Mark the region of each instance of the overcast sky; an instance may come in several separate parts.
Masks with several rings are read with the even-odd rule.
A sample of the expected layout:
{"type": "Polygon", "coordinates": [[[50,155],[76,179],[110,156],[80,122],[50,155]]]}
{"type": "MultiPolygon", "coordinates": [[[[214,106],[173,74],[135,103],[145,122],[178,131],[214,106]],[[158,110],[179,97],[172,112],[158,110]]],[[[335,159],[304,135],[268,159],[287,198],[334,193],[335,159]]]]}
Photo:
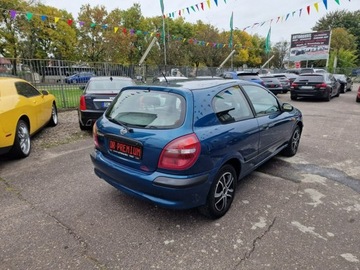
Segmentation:
{"type": "MultiPolygon", "coordinates": [[[[291,34],[310,32],[312,28],[319,19],[328,13],[338,10],[344,10],[351,11],[360,10],[360,0],[338,0],[339,4],[334,0],[327,0],[327,11],[325,7],[323,0],[217,0],[218,5],[216,7],[215,0],[210,0],[210,10],[208,7],[207,0],[163,0],[164,6],[164,13],[167,15],[173,12],[178,17],[178,10],[185,10],[183,16],[187,22],[195,23],[198,19],[206,23],[213,25],[220,30],[229,31],[231,14],[233,11],[233,27],[242,30],[246,28],[246,32],[266,37],[271,24],[271,42],[273,43],[286,40],[290,41],[291,34]],[[310,5],[310,15],[308,15],[307,8],[310,5]],[[201,9],[201,3],[204,3],[204,10],[201,9]],[[193,5],[195,12],[191,8],[193,5]],[[190,14],[186,9],[189,8],[190,14]],[[318,11],[315,10],[318,5],[318,11]],[[199,11],[196,6],[198,4],[199,11]]],[[[99,5],[105,6],[108,11],[118,8],[124,10],[129,9],[135,2],[140,4],[143,16],[148,17],[161,16],[160,0],[100,0],[42,0],[44,4],[69,11],[76,19],[82,5],[88,4],[92,7],[99,5]]]]}

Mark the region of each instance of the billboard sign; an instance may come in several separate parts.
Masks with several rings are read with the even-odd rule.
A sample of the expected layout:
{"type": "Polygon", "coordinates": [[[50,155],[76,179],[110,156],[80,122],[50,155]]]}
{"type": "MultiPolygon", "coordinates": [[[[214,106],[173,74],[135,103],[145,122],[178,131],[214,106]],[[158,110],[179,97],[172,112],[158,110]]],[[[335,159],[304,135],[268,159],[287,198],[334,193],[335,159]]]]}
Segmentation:
{"type": "Polygon", "coordinates": [[[295,34],[291,35],[290,57],[289,58],[290,61],[302,61],[311,60],[328,59],[330,47],[330,37],[331,31],[322,31],[320,32],[316,32],[295,34]]]}

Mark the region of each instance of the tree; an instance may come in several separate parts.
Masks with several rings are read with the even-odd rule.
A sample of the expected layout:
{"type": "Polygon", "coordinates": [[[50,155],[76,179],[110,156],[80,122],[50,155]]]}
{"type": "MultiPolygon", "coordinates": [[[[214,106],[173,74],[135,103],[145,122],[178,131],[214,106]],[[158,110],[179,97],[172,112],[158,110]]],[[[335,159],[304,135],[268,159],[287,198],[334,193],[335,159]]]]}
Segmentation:
{"type": "MultiPolygon", "coordinates": [[[[347,11],[343,10],[344,11],[337,11],[328,13],[326,16],[321,18],[315,25],[312,29],[315,31],[327,30],[328,29],[342,28],[346,29],[346,31],[354,36],[357,50],[356,55],[360,55],[360,26],[359,28],[360,22],[360,10],[352,12],[347,11]]],[[[343,48],[346,49],[352,49],[350,48],[343,48]]]]}
{"type": "Polygon", "coordinates": [[[28,5],[27,1],[17,0],[3,0],[1,4],[2,9],[0,11],[0,54],[7,58],[11,58],[10,60],[12,64],[12,74],[15,75],[17,74],[17,63],[18,59],[21,55],[20,41],[22,37],[22,32],[20,28],[19,20],[15,17],[11,16],[10,11],[16,9],[16,11],[23,11],[27,9],[28,5]]]}
{"type": "Polygon", "coordinates": [[[85,5],[81,6],[78,19],[82,24],[79,30],[78,37],[79,37],[78,52],[77,52],[81,59],[87,62],[97,62],[104,61],[108,60],[106,48],[107,41],[104,36],[104,32],[108,30],[107,25],[106,19],[108,14],[104,6],[96,6],[92,9],[89,4],[85,5]]]}
{"type": "Polygon", "coordinates": [[[272,53],[274,56],[274,57],[271,62],[271,63],[275,68],[282,69],[284,68],[284,62],[287,56],[288,56],[289,50],[290,45],[288,41],[284,41],[280,42],[277,42],[274,46],[272,52],[272,53]]]}

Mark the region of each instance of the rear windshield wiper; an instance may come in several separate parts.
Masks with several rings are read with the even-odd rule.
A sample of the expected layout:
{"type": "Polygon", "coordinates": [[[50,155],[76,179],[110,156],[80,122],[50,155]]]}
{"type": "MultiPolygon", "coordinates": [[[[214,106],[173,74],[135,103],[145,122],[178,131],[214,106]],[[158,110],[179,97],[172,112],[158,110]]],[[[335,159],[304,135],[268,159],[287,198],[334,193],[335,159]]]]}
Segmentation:
{"type": "Polygon", "coordinates": [[[121,126],[127,130],[128,132],[132,133],[133,131],[133,129],[129,127],[128,126],[127,124],[114,118],[110,117],[108,117],[108,120],[121,126]]]}

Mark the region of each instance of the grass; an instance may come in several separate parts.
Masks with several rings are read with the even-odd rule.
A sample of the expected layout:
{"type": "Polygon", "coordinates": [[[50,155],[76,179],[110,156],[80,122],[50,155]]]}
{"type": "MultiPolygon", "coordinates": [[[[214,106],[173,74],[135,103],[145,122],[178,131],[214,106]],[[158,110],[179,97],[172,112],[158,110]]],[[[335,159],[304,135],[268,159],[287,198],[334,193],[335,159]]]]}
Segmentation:
{"type": "Polygon", "coordinates": [[[47,91],[55,96],[58,108],[61,109],[77,108],[79,103],[79,98],[82,94],[83,90],[78,87],[80,86],[70,85],[57,84],[55,85],[39,86],[38,89],[41,90],[47,90],[47,91]]]}

